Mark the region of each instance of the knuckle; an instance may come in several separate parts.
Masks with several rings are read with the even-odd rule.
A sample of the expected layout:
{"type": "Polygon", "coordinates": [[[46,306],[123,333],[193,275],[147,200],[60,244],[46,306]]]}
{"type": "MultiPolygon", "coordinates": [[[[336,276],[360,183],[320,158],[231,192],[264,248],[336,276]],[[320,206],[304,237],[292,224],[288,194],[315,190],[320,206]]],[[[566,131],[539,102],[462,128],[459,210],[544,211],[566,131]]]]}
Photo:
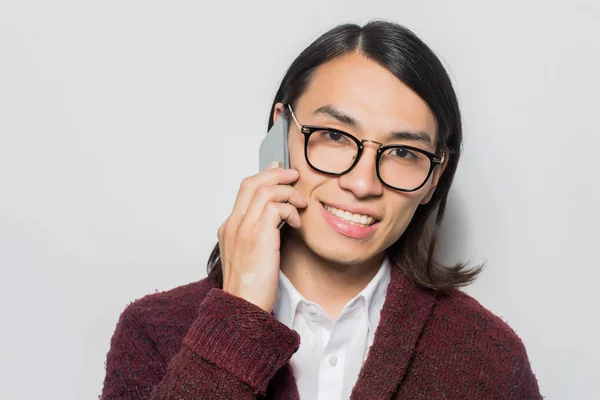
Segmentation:
{"type": "Polygon", "coordinates": [[[279,213],[279,209],[277,205],[276,204],[272,202],[269,202],[265,204],[265,208],[264,209],[266,214],[270,215],[274,214],[279,213]]]}
{"type": "Polygon", "coordinates": [[[247,229],[248,231],[247,224],[245,223],[243,223],[238,227],[237,232],[242,240],[243,239],[247,237],[247,229]]]}
{"type": "Polygon", "coordinates": [[[296,188],[290,187],[291,191],[290,189],[289,195],[290,199],[292,199],[296,202],[301,202],[303,198],[303,197],[300,193],[296,188]]]}
{"type": "Polygon", "coordinates": [[[222,234],[222,236],[224,239],[231,238],[233,234],[235,231],[231,224],[227,224],[223,229],[222,234]]]}
{"type": "Polygon", "coordinates": [[[289,206],[286,211],[288,216],[290,217],[294,217],[299,216],[298,212],[297,212],[296,208],[291,205],[287,205],[289,206]]]}
{"type": "Polygon", "coordinates": [[[218,228],[217,235],[220,238],[222,238],[225,230],[225,228],[228,224],[229,219],[228,219],[218,228]]]}
{"type": "Polygon", "coordinates": [[[250,177],[246,177],[244,178],[243,178],[240,184],[240,191],[245,191],[249,189],[252,185],[252,178],[250,177]]]}
{"type": "Polygon", "coordinates": [[[299,213],[297,209],[293,205],[289,205],[288,203],[289,208],[288,206],[287,212],[288,216],[292,218],[299,218],[299,213]]]}
{"type": "Polygon", "coordinates": [[[256,194],[256,196],[259,198],[264,199],[268,198],[270,191],[268,187],[266,186],[261,186],[257,189],[256,194]]]}
{"type": "Polygon", "coordinates": [[[287,197],[291,197],[296,190],[291,186],[289,185],[282,185],[281,188],[283,194],[287,197]]]}

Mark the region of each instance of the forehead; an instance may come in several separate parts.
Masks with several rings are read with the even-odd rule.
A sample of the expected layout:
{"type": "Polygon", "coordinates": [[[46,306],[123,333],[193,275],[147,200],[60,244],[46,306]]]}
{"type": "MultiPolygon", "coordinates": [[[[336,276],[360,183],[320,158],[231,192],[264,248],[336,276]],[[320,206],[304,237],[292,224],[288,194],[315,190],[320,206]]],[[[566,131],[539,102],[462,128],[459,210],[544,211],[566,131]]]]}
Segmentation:
{"type": "Polygon", "coordinates": [[[437,123],[433,114],[426,103],[410,88],[385,68],[357,52],[334,59],[317,68],[305,92],[299,99],[297,108],[304,116],[313,118],[311,124],[327,117],[311,114],[323,105],[330,105],[354,118],[368,131],[370,136],[376,135],[380,137],[390,132],[407,130],[412,131],[420,131],[428,133],[435,144],[437,123]]]}

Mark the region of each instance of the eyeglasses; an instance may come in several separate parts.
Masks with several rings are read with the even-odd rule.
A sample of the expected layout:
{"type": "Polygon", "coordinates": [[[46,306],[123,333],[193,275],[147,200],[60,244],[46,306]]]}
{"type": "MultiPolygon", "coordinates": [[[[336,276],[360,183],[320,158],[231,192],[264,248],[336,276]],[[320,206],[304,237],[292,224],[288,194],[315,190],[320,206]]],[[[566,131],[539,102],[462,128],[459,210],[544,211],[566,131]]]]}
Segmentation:
{"type": "Polygon", "coordinates": [[[376,163],[376,173],[381,182],[386,186],[399,191],[412,192],[421,188],[428,180],[436,166],[444,162],[444,154],[440,156],[412,146],[402,145],[387,145],[371,140],[360,140],[348,133],[337,129],[315,126],[300,125],[294,113],[292,107],[288,104],[287,106],[295,123],[305,139],[304,152],[307,163],[316,171],[329,175],[340,176],[348,173],[356,166],[364,149],[364,143],[372,143],[378,145],[376,163]]]}

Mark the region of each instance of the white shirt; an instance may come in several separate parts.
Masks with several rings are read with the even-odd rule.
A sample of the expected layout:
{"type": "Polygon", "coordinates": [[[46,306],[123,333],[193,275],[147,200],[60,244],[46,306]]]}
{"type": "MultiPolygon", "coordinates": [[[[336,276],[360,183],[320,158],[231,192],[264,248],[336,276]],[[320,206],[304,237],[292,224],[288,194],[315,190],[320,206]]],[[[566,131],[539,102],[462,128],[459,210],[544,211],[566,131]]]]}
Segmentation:
{"type": "Polygon", "coordinates": [[[376,275],[362,291],[346,304],[336,321],[330,321],[321,306],[304,298],[295,288],[286,276],[280,270],[278,294],[273,311],[276,318],[290,328],[295,330],[301,337],[300,349],[291,357],[290,364],[295,377],[301,400],[344,400],[349,398],[369,349],[373,342],[375,331],[379,323],[381,309],[385,299],[386,290],[390,280],[390,263],[386,258],[376,275]]]}

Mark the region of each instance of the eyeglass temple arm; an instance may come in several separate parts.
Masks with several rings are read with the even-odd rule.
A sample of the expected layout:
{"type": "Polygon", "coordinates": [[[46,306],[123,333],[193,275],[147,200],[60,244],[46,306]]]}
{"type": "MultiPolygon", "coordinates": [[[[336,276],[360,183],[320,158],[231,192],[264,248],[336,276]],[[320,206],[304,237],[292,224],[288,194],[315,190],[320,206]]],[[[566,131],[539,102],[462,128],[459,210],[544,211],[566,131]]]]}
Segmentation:
{"type": "Polygon", "coordinates": [[[297,119],[290,104],[287,104],[287,107],[290,112],[291,115],[295,123],[300,131],[302,131],[302,126],[297,119]]]}

